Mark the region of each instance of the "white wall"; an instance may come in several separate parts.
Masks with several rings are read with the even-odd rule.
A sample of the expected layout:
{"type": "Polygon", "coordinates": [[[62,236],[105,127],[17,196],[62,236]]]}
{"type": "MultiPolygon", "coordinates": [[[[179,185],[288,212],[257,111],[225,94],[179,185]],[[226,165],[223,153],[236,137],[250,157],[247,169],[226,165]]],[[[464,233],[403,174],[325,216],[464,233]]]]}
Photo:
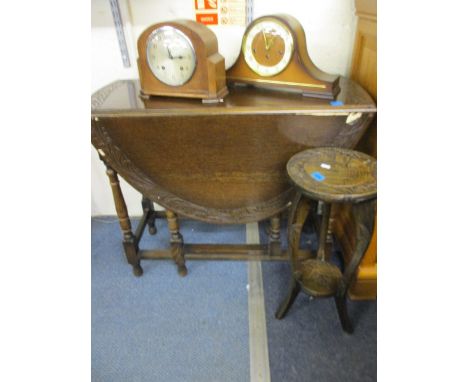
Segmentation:
{"type": "MultiPolygon", "coordinates": [[[[91,88],[92,92],[117,79],[138,78],[138,72],[136,66],[136,42],[139,35],[146,27],[160,21],[184,18],[194,19],[194,0],[120,0],[120,4],[131,62],[131,68],[124,68],[121,57],[108,0],[92,0],[92,15],[91,19],[92,33],[91,88]]],[[[277,13],[287,13],[297,18],[305,29],[308,51],[315,64],[324,71],[345,76],[349,74],[356,21],[354,13],[354,0],[254,0],[253,17],[277,13]]],[[[115,211],[111,193],[104,167],[98,157],[95,149],[91,146],[92,215],[114,215],[115,211]]],[[[229,26],[211,27],[217,35],[220,53],[225,57],[227,67],[231,66],[236,60],[240,50],[242,35],[245,27],[229,26]]],[[[141,214],[140,194],[121,179],[122,190],[128,206],[129,214],[137,216],[141,214]]]]}

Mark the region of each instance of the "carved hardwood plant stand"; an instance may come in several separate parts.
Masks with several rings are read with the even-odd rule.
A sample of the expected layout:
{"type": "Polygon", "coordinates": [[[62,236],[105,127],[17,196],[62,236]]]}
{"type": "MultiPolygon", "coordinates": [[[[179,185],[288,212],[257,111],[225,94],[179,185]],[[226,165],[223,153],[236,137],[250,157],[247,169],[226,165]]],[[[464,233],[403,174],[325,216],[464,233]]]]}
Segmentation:
{"type": "Polygon", "coordinates": [[[314,297],[334,297],[341,324],[344,331],[351,333],[353,329],[347,313],[346,297],[348,289],[356,274],[356,271],[369,244],[372,233],[375,214],[376,196],[376,162],[374,158],[360,152],[339,148],[318,148],[304,151],[292,157],[287,165],[288,174],[297,191],[291,207],[288,225],[288,249],[292,272],[288,295],[276,312],[276,317],[281,320],[286,314],[300,291],[314,297]],[[326,248],[331,203],[351,203],[356,221],[356,247],[352,258],[343,273],[338,266],[329,262],[326,248]],[[316,214],[319,200],[322,204],[322,217],[319,230],[318,249],[312,258],[301,259],[299,255],[299,245],[304,223],[310,213],[316,214]]]}

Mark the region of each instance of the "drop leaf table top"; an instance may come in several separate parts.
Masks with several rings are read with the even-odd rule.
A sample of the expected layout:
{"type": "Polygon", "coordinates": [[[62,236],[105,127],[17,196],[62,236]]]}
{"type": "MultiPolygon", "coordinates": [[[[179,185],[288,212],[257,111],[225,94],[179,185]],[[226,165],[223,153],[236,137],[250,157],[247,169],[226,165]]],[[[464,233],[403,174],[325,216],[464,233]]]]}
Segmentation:
{"type": "Polygon", "coordinates": [[[352,80],[340,78],[340,92],[335,102],[307,97],[297,94],[247,87],[231,87],[222,104],[204,104],[198,100],[162,97],[141,98],[138,80],[124,80],[113,82],[92,95],[91,130],[93,144],[106,164],[114,170],[147,198],[180,215],[214,223],[243,223],[257,221],[274,216],[286,208],[292,196],[292,189],[287,179],[286,162],[295,154],[308,148],[323,146],[353,148],[367,129],[376,111],[375,103],[365,90],[352,80]]]}

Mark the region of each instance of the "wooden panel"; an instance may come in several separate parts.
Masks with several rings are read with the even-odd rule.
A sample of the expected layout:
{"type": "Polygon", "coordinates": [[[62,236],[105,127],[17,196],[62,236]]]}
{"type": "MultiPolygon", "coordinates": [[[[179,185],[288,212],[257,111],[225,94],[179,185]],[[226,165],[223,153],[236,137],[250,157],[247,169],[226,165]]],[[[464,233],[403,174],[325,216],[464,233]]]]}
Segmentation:
{"type": "Polygon", "coordinates": [[[356,11],[357,15],[362,19],[364,19],[364,18],[376,21],[377,19],[377,1],[375,0],[357,0],[355,1],[356,11]]]}
{"type": "MultiPolygon", "coordinates": [[[[355,44],[351,77],[367,90],[372,97],[377,101],[377,29],[376,0],[356,0],[356,7],[359,20],[356,32],[355,44]]],[[[377,158],[377,117],[362,138],[356,149],[364,152],[377,158]]]]}
{"type": "Polygon", "coordinates": [[[356,37],[356,45],[354,53],[354,57],[352,71],[352,78],[361,84],[375,99],[377,94],[377,74],[376,70],[377,66],[377,39],[375,34],[376,22],[364,19],[359,21],[356,37]]]}
{"type": "MultiPolygon", "coordinates": [[[[377,100],[377,7],[376,0],[356,0],[356,10],[359,18],[356,33],[351,75],[353,79],[366,89],[373,98],[377,100]]],[[[375,299],[377,295],[377,230],[376,225],[371,242],[358,271],[356,281],[350,290],[349,295],[351,299],[375,299]]],[[[335,209],[336,214],[333,220],[333,228],[336,236],[341,246],[346,260],[350,258],[355,245],[354,234],[355,227],[350,208],[346,206],[341,206],[335,209]]],[[[377,158],[377,117],[361,139],[356,149],[377,158]]]]}

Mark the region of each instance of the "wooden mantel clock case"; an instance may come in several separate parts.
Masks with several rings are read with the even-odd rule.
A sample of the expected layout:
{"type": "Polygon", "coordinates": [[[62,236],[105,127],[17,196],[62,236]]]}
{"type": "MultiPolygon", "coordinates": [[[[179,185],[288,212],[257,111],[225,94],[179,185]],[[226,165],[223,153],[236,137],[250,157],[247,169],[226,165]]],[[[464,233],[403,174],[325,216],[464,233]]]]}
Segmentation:
{"type": "Polygon", "coordinates": [[[223,56],[218,53],[218,45],[216,35],[206,26],[191,20],[177,20],[155,24],[149,27],[139,36],[137,44],[138,48],[138,67],[142,94],[148,96],[170,96],[175,97],[198,98],[206,102],[220,102],[228,92],[225,76],[225,61],[223,56]]]}
{"type": "Polygon", "coordinates": [[[328,74],[319,69],[312,61],[307,50],[305,33],[299,21],[290,15],[282,14],[259,17],[253,21],[245,31],[242,43],[242,49],[238,59],[231,69],[227,73],[228,83],[235,84],[243,83],[266,88],[298,92],[305,96],[329,99],[334,99],[340,91],[339,84],[339,76],[328,74]]]}
{"type": "Polygon", "coordinates": [[[91,132],[93,144],[106,166],[123,235],[126,256],[136,275],[141,275],[140,259],[173,258],[181,275],[186,273],[185,260],[198,258],[287,260],[287,254],[281,251],[279,240],[279,214],[287,208],[293,192],[286,173],[286,163],[295,154],[305,149],[319,146],[354,147],[366,130],[376,111],[375,104],[368,94],[355,82],[341,77],[341,90],[338,96],[342,106],[332,106],[328,100],[304,97],[300,94],[293,94],[246,87],[234,87],[221,103],[204,104],[195,99],[156,97],[141,98],[139,81],[117,81],[101,89],[92,96],[91,132]],[[184,244],[178,225],[178,215],[213,223],[224,224],[255,222],[271,218],[270,242],[266,245],[206,245],[184,244]],[[152,201],[165,207],[171,235],[171,250],[139,250],[138,243],[146,226],[155,234],[154,219],[160,215],[153,208],[152,201]],[[119,184],[119,175],[143,195],[143,217],[136,230],[132,230],[126,207],[119,184]]]}

